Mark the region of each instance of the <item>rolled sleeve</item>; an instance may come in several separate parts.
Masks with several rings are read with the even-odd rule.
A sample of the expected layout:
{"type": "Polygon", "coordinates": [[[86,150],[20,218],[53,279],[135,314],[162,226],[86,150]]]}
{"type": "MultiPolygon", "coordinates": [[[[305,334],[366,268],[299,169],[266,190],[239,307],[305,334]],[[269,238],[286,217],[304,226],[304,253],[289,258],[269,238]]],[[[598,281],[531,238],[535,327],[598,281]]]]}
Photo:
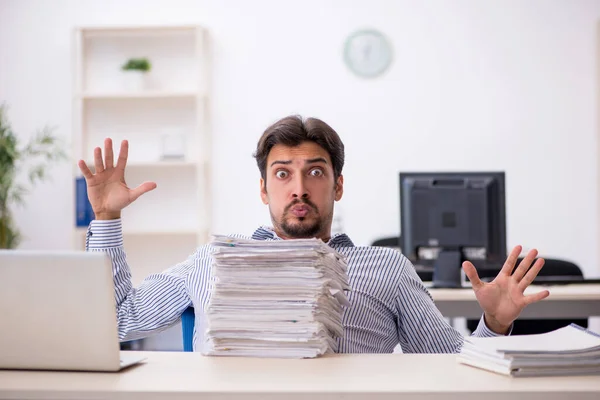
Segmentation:
{"type": "Polygon", "coordinates": [[[119,247],[123,246],[122,219],[115,219],[113,220],[95,220],[91,222],[88,228],[86,238],[86,249],[90,250],[99,249],[105,249],[119,247]]]}
{"type": "Polygon", "coordinates": [[[472,336],[481,337],[488,337],[509,336],[512,332],[514,324],[511,324],[509,331],[506,335],[496,333],[486,326],[484,315],[482,314],[481,318],[477,327],[474,331],[473,330],[472,336]]]}

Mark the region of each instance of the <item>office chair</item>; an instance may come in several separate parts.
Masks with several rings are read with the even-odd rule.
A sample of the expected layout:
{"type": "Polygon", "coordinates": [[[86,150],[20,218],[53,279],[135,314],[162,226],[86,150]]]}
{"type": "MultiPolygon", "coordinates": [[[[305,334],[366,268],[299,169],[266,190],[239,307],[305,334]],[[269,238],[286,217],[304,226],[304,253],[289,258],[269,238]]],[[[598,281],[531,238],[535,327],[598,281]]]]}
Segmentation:
{"type": "Polygon", "coordinates": [[[182,325],[183,347],[183,352],[193,352],[193,340],[195,320],[195,312],[194,308],[190,306],[182,313],[181,318],[182,325]]]}
{"type": "MultiPolygon", "coordinates": [[[[574,323],[586,328],[588,327],[588,319],[572,319],[559,318],[555,319],[517,319],[514,323],[512,335],[524,335],[545,333],[565,326],[574,323]]],[[[575,264],[564,260],[543,258],[545,259],[545,265],[539,272],[538,277],[564,277],[567,279],[583,279],[583,274],[580,268],[575,264]]],[[[488,278],[493,279],[499,271],[497,270],[483,270],[478,272],[481,279],[488,278]]],[[[472,333],[476,328],[480,319],[467,319],[467,327],[472,333]]],[[[521,262],[522,258],[519,258],[517,265],[521,262]]],[[[534,280],[533,285],[537,282],[534,280]]]]}
{"type": "Polygon", "coordinates": [[[384,237],[386,238],[381,238],[376,240],[372,242],[372,246],[383,247],[391,247],[400,248],[401,238],[402,237],[384,237]]]}

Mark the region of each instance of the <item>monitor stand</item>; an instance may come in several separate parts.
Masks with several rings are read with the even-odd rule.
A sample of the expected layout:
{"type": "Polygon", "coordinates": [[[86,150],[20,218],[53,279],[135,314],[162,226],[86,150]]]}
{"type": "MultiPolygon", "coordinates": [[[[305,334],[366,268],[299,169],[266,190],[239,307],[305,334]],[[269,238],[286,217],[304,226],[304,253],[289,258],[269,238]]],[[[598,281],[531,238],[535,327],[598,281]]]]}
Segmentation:
{"type": "Polygon", "coordinates": [[[461,276],[462,262],[463,260],[462,251],[458,250],[441,250],[434,264],[432,287],[437,288],[462,288],[461,276]]]}

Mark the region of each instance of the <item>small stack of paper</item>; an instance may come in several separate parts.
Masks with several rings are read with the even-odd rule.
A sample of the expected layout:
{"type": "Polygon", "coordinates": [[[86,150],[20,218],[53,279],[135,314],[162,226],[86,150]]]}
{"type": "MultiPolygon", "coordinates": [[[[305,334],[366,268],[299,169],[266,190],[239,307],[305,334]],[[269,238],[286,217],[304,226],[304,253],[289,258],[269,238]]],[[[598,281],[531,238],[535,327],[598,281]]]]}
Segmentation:
{"type": "Polygon", "coordinates": [[[600,374],[600,335],[574,324],[570,325],[544,334],[491,337],[482,338],[472,337],[465,338],[465,343],[458,357],[458,362],[501,374],[515,376],[546,376],[591,375],[600,374]]]}
{"type": "Polygon", "coordinates": [[[294,358],[312,358],[337,349],[337,339],[343,335],[342,318],[343,307],[350,306],[344,292],[349,290],[346,259],[319,239],[305,239],[264,241],[215,236],[212,243],[216,248],[213,265],[214,289],[206,312],[205,341],[202,352],[207,355],[294,358]]]}

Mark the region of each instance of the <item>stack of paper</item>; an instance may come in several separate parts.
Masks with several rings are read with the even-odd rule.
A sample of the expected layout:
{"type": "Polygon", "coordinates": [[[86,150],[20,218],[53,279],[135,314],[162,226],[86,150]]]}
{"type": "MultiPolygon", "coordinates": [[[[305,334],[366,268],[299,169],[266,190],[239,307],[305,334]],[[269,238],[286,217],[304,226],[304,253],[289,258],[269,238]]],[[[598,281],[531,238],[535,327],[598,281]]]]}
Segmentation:
{"type": "Polygon", "coordinates": [[[459,362],[501,374],[516,376],[549,376],[572,375],[589,375],[600,374],[600,336],[575,324],[570,325],[544,334],[495,337],[487,338],[467,337],[458,358],[459,362]]]}
{"type": "Polygon", "coordinates": [[[265,241],[239,239],[217,236],[211,241],[216,248],[213,265],[214,288],[206,313],[205,343],[202,352],[208,355],[296,358],[312,358],[337,349],[337,339],[343,335],[342,318],[343,308],[349,306],[345,291],[349,290],[346,259],[319,239],[308,239],[265,241]]]}

